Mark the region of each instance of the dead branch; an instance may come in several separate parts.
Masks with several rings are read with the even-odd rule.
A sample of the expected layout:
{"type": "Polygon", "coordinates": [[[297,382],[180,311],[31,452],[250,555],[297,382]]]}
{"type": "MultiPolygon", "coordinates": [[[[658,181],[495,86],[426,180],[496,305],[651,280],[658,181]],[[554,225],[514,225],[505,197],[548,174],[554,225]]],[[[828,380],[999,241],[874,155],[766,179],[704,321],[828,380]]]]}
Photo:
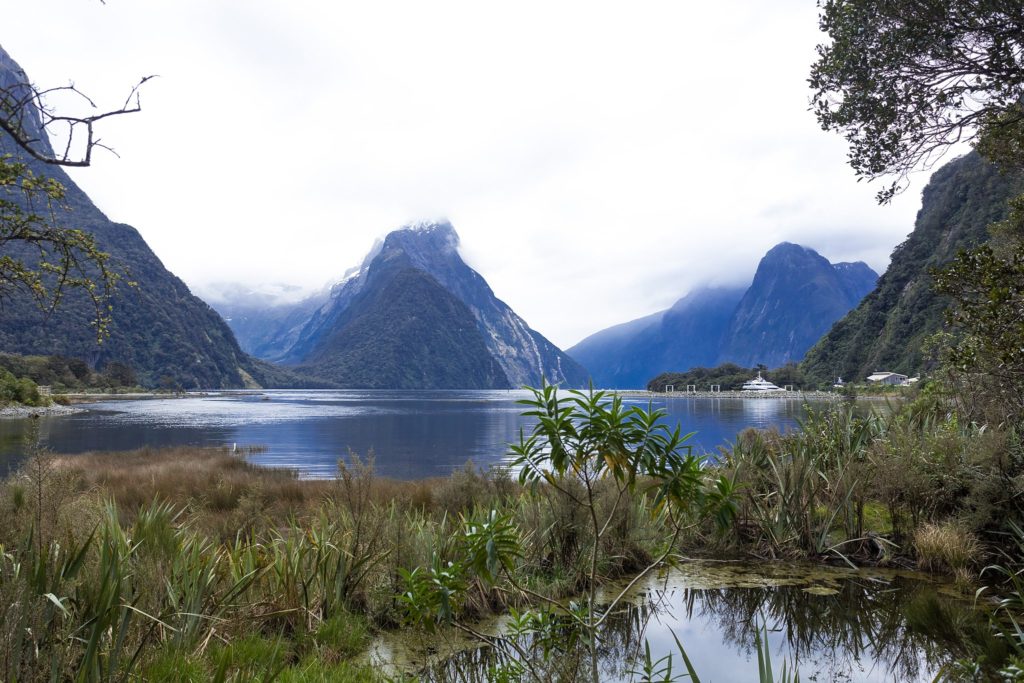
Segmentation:
{"type": "Polygon", "coordinates": [[[117,154],[96,136],[95,124],[107,118],[141,111],[140,87],[155,76],[145,76],[132,88],[121,107],[86,116],[75,116],[57,112],[46,100],[56,94],[70,94],[80,99],[92,109],[98,109],[97,105],[72,82],[65,86],[41,89],[34,85],[21,73],[22,80],[0,88],[0,129],[9,135],[18,146],[34,159],[49,164],[63,166],[82,167],[91,165],[93,149],[101,148],[117,154]],[[50,146],[49,133],[58,128],[64,142],[59,153],[50,146]]]}

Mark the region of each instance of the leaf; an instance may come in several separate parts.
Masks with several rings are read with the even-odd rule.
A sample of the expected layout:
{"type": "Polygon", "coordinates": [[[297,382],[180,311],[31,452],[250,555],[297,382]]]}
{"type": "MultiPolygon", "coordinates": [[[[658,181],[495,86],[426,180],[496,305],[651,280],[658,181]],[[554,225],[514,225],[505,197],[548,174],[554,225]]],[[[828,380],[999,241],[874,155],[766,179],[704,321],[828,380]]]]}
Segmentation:
{"type": "Polygon", "coordinates": [[[62,603],[63,599],[59,598],[52,593],[46,593],[44,597],[45,597],[56,606],[63,612],[65,616],[70,617],[71,616],[70,612],[66,609],[62,603]]]}

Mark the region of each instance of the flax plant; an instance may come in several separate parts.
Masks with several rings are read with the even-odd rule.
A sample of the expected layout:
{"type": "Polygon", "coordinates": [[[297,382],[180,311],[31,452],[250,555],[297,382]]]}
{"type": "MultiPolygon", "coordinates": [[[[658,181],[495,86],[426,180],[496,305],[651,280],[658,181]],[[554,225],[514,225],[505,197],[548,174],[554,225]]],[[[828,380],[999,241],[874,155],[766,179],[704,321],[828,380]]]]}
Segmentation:
{"type": "Polygon", "coordinates": [[[794,555],[833,556],[850,563],[847,554],[866,543],[883,543],[867,536],[864,522],[866,506],[872,493],[870,448],[885,434],[887,422],[878,415],[856,416],[851,407],[820,410],[809,409],[798,430],[785,434],[749,431],[742,434],[733,448],[724,453],[723,469],[733,472],[743,486],[743,499],[740,505],[741,528],[758,538],[763,555],[774,558],[794,555]]]}
{"type": "Polygon", "coordinates": [[[730,479],[710,477],[678,428],[671,430],[662,422],[663,412],[625,406],[620,398],[600,391],[560,393],[547,383],[521,402],[529,408],[525,414],[536,419],[536,427],[511,448],[521,484],[578,514],[582,523],[565,530],[582,549],[571,553],[582,565],[582,598],[562,600],[534,590],[524,583],[519,571],[524,558],[525,534],[510,515],[494,511],[463,519],[454,552],[435,553],[430,564],[407,572],[404,599],[410,616],[419,624],[447,623],[487,642],[493,641],[460,618],[460,605],[475,584],[522,596],[537,607],[518,617],[517,631],[534,635],[528,642],[515,637],[505,642],[517,650],[519,664],[533,680],[544,680],[532,664],[531,648],[546,643],[545,651],[564,650],[578,641],[589,655],[581,674],[595,683],[599,680],[600,629],[636,582],[673,559],[680,534],[712,518],[723,530],[732,520],[734,489],[730,479]],[[659,519],[666,533],[659,548],[626,586],[600,605],[597,592],[606,578],[603,570],[612,559],[604,554],[606,542],[622,515],[637,500],[645,502],[643,513],[659,519]],[[566,619],[572,628],[550,648],[550,626],[566,619]]]}

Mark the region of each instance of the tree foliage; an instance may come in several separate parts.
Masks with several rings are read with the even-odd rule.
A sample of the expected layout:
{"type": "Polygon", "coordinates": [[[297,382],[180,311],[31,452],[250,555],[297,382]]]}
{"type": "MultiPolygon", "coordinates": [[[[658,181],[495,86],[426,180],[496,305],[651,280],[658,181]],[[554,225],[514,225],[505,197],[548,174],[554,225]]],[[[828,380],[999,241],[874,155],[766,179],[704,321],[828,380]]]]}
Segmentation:
{"type": "Polygon", "coordinates": [[[770,371],[764,364],[749,369],[732,363],[726,363],[712,368],[697,367],[685,372],[667,372],[659,375],[648,382],[647,387],[649,391],[665,392],[668,385],[672,385],[676,391],[683,391],[690,385],[695,386],[697,391],[710,391],[712,386],[716,385],[723,391],[740,390],[743,384],[759,373],[767,380],[781,387],[791,385],[798,389],[806,388],[811,385],[798,365],[790,363],[770,371]]]}
{"type": "Polygon", "coordinates": [[[823,129],[841,133],[850,144],[849,162],[859,177],[871,180],[895,175],[897,180],[877,194],[883,203],[906,185],[907,174],[918,166],[934,163],[951,144],[973,140],[992,160],[1021,165],[1024,116],[1021,100],[1024,89],[1024,7],[1020,0],[820,0],[820,26],[833,42],[818,47],[818,58],[811,71],[812,106],[823,129]]]}
{"type": "Polygon", "coordinates": [[[36,384],[50,386],[56,392],[71,390],[114,390],[138,387],[140,383],[134,369],[123,363],[112,361],[107,362],[101,370],[95,370],[80,359],[56,355],[48,356],[29,356],[0,353],[0,370],[6,371],[17,377],[28,378],[36,384]]]}
{"type": "MultiPolygon", "coordinates": [[[[955,334],[940,336],[939,351],[949,378],[962,390],[963,408],[984,421],[1024,416],[1024,333],[1020,313],[1024,308],[1024,232],[1021,228],[1024,199],[1011,200],[1012,214],[997,230],[996,240],[980,234],[973,244],[960,231],[972,216],[987,217],[986,224],[1006,216],[1006,199],[1020,192],[1019,172],[1024,166],[1024,4],[1019,0],[820,0],[820,26],[833,42],[818,47],[819,57],[811,69],[812,104],[822,128],[843,134],[850,146],[850,163],[861,180],[896,175],[896,181],[878,193],[883,203],[906,185],[907,173],[922,165],[927,167],[956,142],[969,142],[1007,176],[999,182],[972,183],[960,177],[950,190],[950,207],[930,235],[917,234],[928,217],[929,192],[915,234],[894,253],[893,266],[858,311],[834,328],[851,340],[894,339],[904,347],[900,353],[872,353],[876,361],[906,359],[910,346],[918,356],[911,364],[920,367],[925,336],[935,333],[942,309],[955,334]],[[907,267],[898,258],[907,245],[923,247],[907,267]],[[993,192],[1001,184],[1014,192],[993,192]],[[885,314],[872,315],[871,305],[885,314]],[[981,407],[1003,406],[996,412],[981,407]],[[902,330],[890,329],[903,321],[902,330]]],[[[808,354],[817,366],[838,366],[847,352],[835,353],[836,339],[825,340],[808,354]]]]}
{"type": "Polygon", "coordinates": [[[53,206],[64,198],[64,187],[55,180],[36,175],[26,165],[6,155],[0,158],[0,304],[16,290],[26,291],[42,308],[52,312],[59,305],[66,290],[77,289],[84,291],[92,302],[95,312],[93,323],[96,327],[98,340],[105,337],[110,319],[109,298],[120,276],[109,264],[109,255],[99,248],[93,235],[83,230],[58,225],[53,206]]]}
{"type": "Polygon", "coordinates": [[[1024,417],[1024,194],[1011,200],[1009,218],[991,227],[993,239],[976,249],[961,251],[949,265],[934,274],[937,291],[952,297],[954,304],[946,313],[947,322],[958,333],[943,339],[942,350],[944,366],[950,380],[974,397],[983,396],[990,400],[965,402],[961,410],[981,420],[1009,420],[1016,423],[1024,417]]]}

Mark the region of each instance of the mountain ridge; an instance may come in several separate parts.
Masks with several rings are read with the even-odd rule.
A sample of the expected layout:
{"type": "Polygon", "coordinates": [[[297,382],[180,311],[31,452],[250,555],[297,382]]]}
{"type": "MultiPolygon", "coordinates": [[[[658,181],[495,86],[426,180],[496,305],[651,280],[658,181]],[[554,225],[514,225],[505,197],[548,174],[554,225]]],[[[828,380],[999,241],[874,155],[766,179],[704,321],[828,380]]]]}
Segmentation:
{"type": "Polygon", "coordinates": [[[569,348],[567,352],[591,370],[596,385],[613,388],[643,388],[651,378],[664,372],[731,363],[746,366],[780,366],[798,359],[828,328],[829,324],[854,306],[873,285],[878,276],[863,262],[831,264],[813,249],[783,241],[762,257],[749,287],[697,287],[664,311],[600,331],[569,348]]]}

